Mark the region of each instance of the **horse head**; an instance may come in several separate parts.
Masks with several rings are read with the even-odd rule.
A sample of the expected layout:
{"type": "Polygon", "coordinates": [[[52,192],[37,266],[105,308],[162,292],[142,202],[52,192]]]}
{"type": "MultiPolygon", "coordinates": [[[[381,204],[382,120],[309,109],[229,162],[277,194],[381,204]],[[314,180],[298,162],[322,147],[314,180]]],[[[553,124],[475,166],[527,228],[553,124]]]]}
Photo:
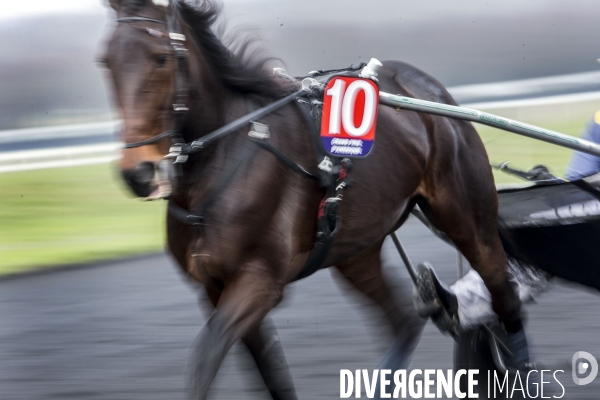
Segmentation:
{"type": "Polygon", "coordinates": [[[183,51],[184,36],[173,36],[174,32],[169,32],[173,25],[167,22],[174,12],[176,5],[171,6],[168,0],[110,0],[111,5],[117,13],[117,24],[109,40],[102,60],[108,69],[111,77],[114,99],[123,120],[122,139],[126,145],[122,152],[120,167],[122,177],[135,195],[149,199],[167,198],[172,192],[172,183],[169,177],[172,173],[172,163],[163,159],[170,147],[170,139],[175,129],[176,82],[178,71],[175,42],[180,42],[183,51]]]}
{"type": "MultiPolygon", "coordinates": [[[[295,90],[292,84],[276,79],[266,66],[270,58],[259,57],[252,46],[252,38],[245,38],[237,43],[238,52],[233,52],[223,44],[213,31],[212,26],[219,14],[219,3],[207,0],[192,4],[176,0],[109,0],[117,15],[117,24],[109,40],[103,60],[110,72],[115,100],[124,122],[122,139],[125,143],[120,166],[124,180],[136,195],[149,199],[167,198],[171,193],[175,185],[173,162],[164,160],[172,143],[189,142],[222,126],[227,118],[240,111],[240,101],[234,101],[253,94],[264,99],[278,99],[295,90]]],[[[247,107],[243,99],[241,109],[247,107]]]]}

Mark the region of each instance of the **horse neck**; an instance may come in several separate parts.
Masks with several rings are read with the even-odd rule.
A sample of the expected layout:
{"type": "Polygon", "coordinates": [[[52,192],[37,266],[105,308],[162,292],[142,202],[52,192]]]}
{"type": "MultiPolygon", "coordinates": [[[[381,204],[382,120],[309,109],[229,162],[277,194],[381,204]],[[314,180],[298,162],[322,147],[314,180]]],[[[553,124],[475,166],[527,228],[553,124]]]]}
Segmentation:
{"type": "Polygon", "coordinates": [[[224,105],[228,97],[230,96],[226,87],[213,72],[197,45],[191,45],[189,51],[189,109],[186,118],[186,123],[184,127],[184,138],[188,141],[192,141],[213,131],[223,125],[225,118],[225,109],[224,105]]]}
{"type": "MultiPolygon", "coordinates": [[[[190,92],[189,108],[183,130],[184,141],[190,142],[210,133],[235,119],[248,113],[244,96],[232,90],[222,83],[196,45],[191,45],[189,50],[190,92]]],[[[189,160],[184,169],[187,180],[210,183],[204,179],[207,177],[219,179],[220,175],[214,172],[221,170],[234,161],[234,156],[246,140],[246,136],[235,133],[216,141],[189,160]]],[[[192,192],[185,192],[178,194],[186,198],[179,198],[182,204],[190,203],[188,196],[195,191],[196,187],[192,192]]]]}

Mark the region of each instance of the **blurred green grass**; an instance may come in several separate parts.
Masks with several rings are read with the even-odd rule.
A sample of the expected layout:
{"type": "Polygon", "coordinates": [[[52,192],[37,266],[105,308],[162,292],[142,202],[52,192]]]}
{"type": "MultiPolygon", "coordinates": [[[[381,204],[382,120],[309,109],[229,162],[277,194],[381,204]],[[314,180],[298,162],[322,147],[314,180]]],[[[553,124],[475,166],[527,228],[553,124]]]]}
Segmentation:
{"type": "MultiPolygon", "coordinates": [[[[554,175],[563,176],[572,151],[568,149],[483,125],[474,124],[484,143],[491,163],[495,165],[508,160],[510,167],[527,170],[537,164],[545,164],[554,175]]],[[[600,101],[587,101],[570,103],[516,108],[486,109],[487,112],[575,136],[579,137],[595,112],[600,108],[600,101]]],[[[494,177],[497,183],[505,183],[524,182],[518,178],[499,171],[494,170],[494,177]]]]}
{"type": "MultiPolygon", "coordinates": [[[[127,256],[161,250],[164,246],[165,202],[143,202],[128,196],[116,174],[113,165],[95,165],[82,167],[63,168],[0,174],[0,275],[127,256]]],[[[571,154],[570,150],[485,126],[476,124],[492,163],[508,161],[513,168],[528,169],[539,163],[547,165],[554,174],[562,176],[571,154]]],[[[485,111],[572,135],[579,136],[587,122],[599,107],[595,101],[557,105],[516,108],[490,109],[485,111]]],[[[495,170],[494,175],[497,183],[520,182],[517,178],[495,170]]]]}
{"type": "Polygon", "coordinates": [[[164,245],[164,202],[144,202],[129,197],[116,177],[114,166],[109,164],[30,171],[0,174],[0,275],[40,269],[55,266],[109,259],[161,250],[164,245]]]}

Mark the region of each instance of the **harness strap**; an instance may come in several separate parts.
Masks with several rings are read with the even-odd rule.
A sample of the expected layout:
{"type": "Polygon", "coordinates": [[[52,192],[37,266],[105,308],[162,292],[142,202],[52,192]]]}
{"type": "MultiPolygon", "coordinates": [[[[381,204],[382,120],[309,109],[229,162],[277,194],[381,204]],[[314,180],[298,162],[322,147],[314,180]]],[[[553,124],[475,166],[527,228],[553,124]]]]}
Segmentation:
{"type": "Polygon", "coordinates": [[[294,172],[316,181],[320,181],[320,178],[307,171],[305,168],[295,162],[280,150],[267,141],[262,139],[254,140],[252,141],[271,153],[294,172]]]}
{"type": "Polygon", "coordinates": [[[223,137],[236,131],[249,123],[253,120],[259,119],[273,112],[294,100],[303,93],[306,92],[303,90],[299,90],[275,102],[250,113],[195,141],[187,145],[185,145],[182,151],[184,153],[194,153],[205,147],[211,143],[223,137]]]}
{"type": "Polygon", "coordinates": [[[205,219],[204,215],[206,211],[212,204],[216,200],[217,196],[223,192],[234,177],[236,173],[242,165],[247,163],[256,154],[258,147],[245,144],[238,162],[230,165],[220,181],[210,189],[207,195],[203,199],[200,205],[193,211],[188,211],[177,205],[170,199],[168,210],[176,219],[185,224],[195,226],[201,226],[205,225],[205,219]],[[176,207],[171,207],[172,203],[176,207]]]}
{"type": "MultiPolygon", "coordinates": [[[[197,208],[195,213],[187,210],[177,205],[171,199],[169,202],[168,211],[180,222],[187,225],[201,227],[205,225],[205,220],[204,215],[208,207],[214,202],[216,198],[226,187],[233,178],[240,167],[251,159],[253,155],[257,152],[258,147],[253,146],[248,143],[244,143],[240,157],[236,157],[240,161],[230,165],[220,181],[210,189],[208,193],[203,199],[201,204],[197,208]]],[[[248,109],[252,110],[256,109],[255,103],[249,99],[246,100],[248,109]]]]}
{"type": "Polygon", "coordinates": [[[170,137],[174,135],[174,131],[166,131],[158,135],[152,137],[148,139],[132,143],[126,144],[122,147],[128,149],[134,148],[141,147],[146,145],[155,143],[165,138],[170,137]]]}
{"type": "MultiPolygon", "coordinates": [[[[299,111],[310,131],[314,149],[317,156],[317,165],[326,157],[326,155],[322,148],[319,140],[320,136],[319,130],[316,124],[316,118],[306,106],[310,107],[310,103],[297,101],[296,104],[299,111]]],[[[319,169],[319,186],[323,188],[327,188],[334,184],[334,179],[331,171],[326,171],[320,168],[319,169]]]]}
{"type": "Polygon", "coordinates": [[[316,146],[318,153],[322,153],[321,149],[318,142],[319,134],[318,128],[315,122],[315,119],[307,107],[311,105],[307,101],[300,101],[305,99],[300,97],[296,103],[297,107],[305,121],[311,133],[311,137],[313,142],[316,146]]]}
{"type": "Polygon", "coordinates": [[[173,143],[179,143],[183,142],[182,131],[188,109],[189,96],[189,64],[187,60],[188,51],[184,44],[185,36],[183,36],[179,20],[180,11],[179,1],[171,1],[171,11],[168,15],[167,25],[170,31],[169,36],[177,64],[177,67],[174,72],[175,94],[175,98],[173,104],[174,117],[173,122],[174,128],[173,143]],[[172,37],[171,33],[181,35],[172,37]]]}
{"type": "Polygon", "coordinates": [[[327,75],[335,73],[344,72],[352,72],[361,70],[368,64],[364,62],[359,63],[361,64],[356,65],[352,64],[351,66],[344,68],[339,69],[323,70],[318,70],[309,72],[309,74],[305,76],[297,77],[297,79],[301,80],[308,77],[314,77],[327,75]]]}
{"type": "Polygon", "coordinates": [[[190,212],[176,204],[173,200],[169,200],[168,204],[167,211],[173,216],[180,222],[186,225],[195,226],[203,226],[204,219],[202,216],[190,214],[190,212]]]}
{"type": "Polygon", "coordinates": [[[225,190],[228,185],[233,179],[235,175],[242,165],[246,165],[257,152],[258,148],[250,145],[249,143],[245,143],[237,163],[229,166],[223,177],[217,184],[213,186],[208,194],[204,198],[202,203],[198,208],[198,213],[202,214],[215,200],[218,195],[225,190]]]}
{"type": "Polygon", "coordinates": [[[141,21],[148,22],[152,22],[161,24],[166,25],[166,22],[159,20],[143,17],[122,17],[124,18],[120,18],[116,19],[116,22],[137,22],[141,21]]]}
{"type": "Polygon", "coordinates": [[[343,159],[339,167],[338,177],[334,184],[328,187],[326,195],[320,203],[318,212],[317,231],[315,244],[304,267],[296,277],[295,280],[299,280],[309,276],[322,268],[332,246],[335,238],[341,226],[341,217],[339,211],[340,204],[342,199],[342,191],[348,184],[352,168],[352,164],[350,159],[343,159]]]}
{"type": "MultiPolygon", "coordinates": [[[[269,142],[261,139],[252,140],[257,146],[245,145],[243,152],[237,163],[231,165],[223,177],[209,192],[204,198],[200,206],[193,212],[187,210],[179,206],[171,200],[169,202],[168,211],[179,221],[184,224],[194,226],[200,226],[204,225],[204,214],[206,210],[216,198],[226,187],[233,178],[235,174],[242,164],[246,164],[257,151],[261,147],[275,155],[277,159],[286,165],[294,172],[319,182],[319,177],[312,174],[303,167],[295,162],[269,142]]],[[[254,102],[247,99],[248,109],[256,109],[254,102]]],[[[254,112],[249,113],[254,115],[254,112]]]]}
{"type": "Polygon", "coordinates": [[[317,241],[314,246],[304,267],[300,272],[295,278],[294,280],[300,280],[305,278],[313,274],[320,269],[322,265],[325,261],[334,241],[323,242],[317,241]]]}

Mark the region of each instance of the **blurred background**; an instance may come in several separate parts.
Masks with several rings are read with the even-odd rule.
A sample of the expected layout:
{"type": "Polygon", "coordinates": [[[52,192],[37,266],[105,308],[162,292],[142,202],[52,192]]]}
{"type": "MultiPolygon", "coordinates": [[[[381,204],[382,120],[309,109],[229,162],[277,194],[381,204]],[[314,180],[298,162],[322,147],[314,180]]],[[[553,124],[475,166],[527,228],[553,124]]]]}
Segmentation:
{"type": "MultiPolygon", "coordinates": [[[[3,229],[0,233],[0,271],[11,272],[47,265],[77,262],[161,249],[161,204],[141,205],[124,197],[118,180],[112,180],[110,162],[115,156],[115,136],[119,116],[113,109],[104,70],[94,62],[113,26],[114,11],[101,0],[7,2],[0,16],[0,161],[0,176],[3,229]]],[[[232,36],[241,29],[256,36],[267,53],[280,58],[292,74],[301,75],[315,69],[339,68],[373,58],[404,60],[428,72],[448,87],[459,103],[578,136],[600,103],[599,26],[595,18],[600,4],[593,0],[562,1],[558,0],[498,1],[463,0],[453,3],[437,0],[418,2],[395,0],[375,0],[370,2],[243,0],[226,0],[222,19],[232,36]]],[[[527,169],[537,163],[545,163],[556,174],[562,176],[570,151],[485,127],[477,126],[493,163],[510,161],[512,166],[527,169]]],[[[498,182],[508,182],[515,178],[497,173],[498,182]]]]}
{"type": "MultiPolygon", "coordinates": [[[[181,398],[185,352],[202,320],[196,317],[196,302],[162,254],[164,204],[142,203],[127,196],[112,166],[118,145],[115,138],[119,116],[113,108],[105,71],[94,62],[113,26],[114,12],[101,0],[30,0],[3,4],[0,16],[0,274],[4,277],[66,265],[85,266],[97,261],[102,268],[85,268],[58,275],[38,275],[21,279],[5,278],[0,284],[0,399],[7,398],[181,398]],[[109,264],[104,260],[141,257],[109,264]],[[28,382],[28,391],[18,382],[28,382]]],[[[311,0],[225,0],[223,16],[229,30],[248,29],[261,39],[266,52],[281,59],[291,74],[301,75],[316,69],[338,68],[374,58],[404,60],[433,75],[447,87],[460,104],[578,136],[600,104],[600,23],[600,3],[596,0],[502,0],[422,0],[321,1],[311,0]]],[[[277,312],[277,322],[284,325],[282,336],[292,348],[293,370],[308,398],[336,398],[339,368],[374,368],[383,344],[373,344],[371,326],[352,310],[366,307],[360,299],[341,300],[326,271],[290,288],[290,299],[277,312]],[[314,362],[320,361],[323,368],[311,372],[314,362]],[[347,336],[337,338],[342,325],[347,336]]],[[[541,354],[567,357],[581,349],[600,356],[599,341],[588,334],[598,326],[595,296],[563,288],[531,313],[532,326],[540,332],[554,332],[554,336],[538,336],[541,354]],[[564,340],[575,337],[582,348],[564,340]]],[[[543,162],[557,175],[562,175],[571,151],[486,127],[477,126],[493,163],[511,161],[511,166],[526,169],[543,162]]],[[[417,261],[427,257],[450,283],[454,278],[454,252],[410,221],[403,231],[417,261]]],[[[428,326],[424,342],[428,350],[416,363],[427,368],[451,368],[452,341],[428,326]]],[[[226,398],[236,398],[227,383],[240,380],[248,366],[229,360],[215,388],[226,398]]],[[[404,291],[410,292],[405,275],[390,252],[390,273],[404,291]]],[[[578,387],[572,398],[596,398],[598,385],[588,391],[578,387]]],[[[496,173],[497,183],[514,182],[514,178],[496,173]]],[[[261,399],[259,388],[247,392],[261,399]]]]}

